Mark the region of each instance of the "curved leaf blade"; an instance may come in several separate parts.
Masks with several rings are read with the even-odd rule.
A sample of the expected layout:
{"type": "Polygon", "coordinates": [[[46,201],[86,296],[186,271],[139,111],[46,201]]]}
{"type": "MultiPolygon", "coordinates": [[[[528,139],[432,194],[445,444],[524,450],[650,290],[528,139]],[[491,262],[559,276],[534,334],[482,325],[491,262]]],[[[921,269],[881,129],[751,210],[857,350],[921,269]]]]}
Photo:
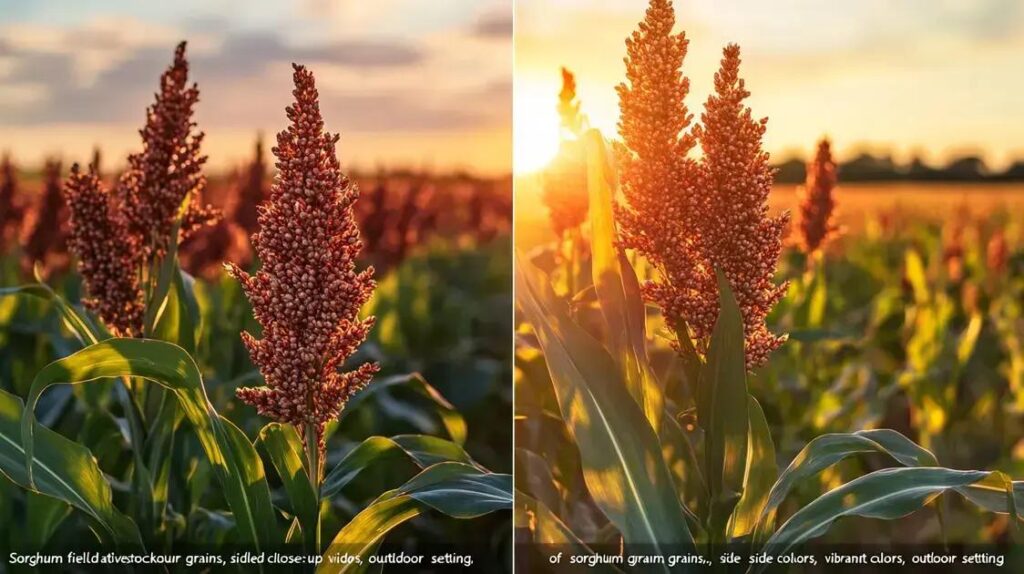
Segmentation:
{"type": "Polygon", "coordinates": [[[322,574],[365,572],[368,567],[367,560],[390,530],[430,508],[456,518],[472,518],[493,511],[512,508],[512,476],[489,473],[467,464],[448,462],[431,466],[397,489],[385,493],[358,514],[336,535],[316,572],[322,574]],[[344,554],[361,557],[362,564],[351,563],[343,564],[336,559],[344,554]]]}
{"type": "Polygon", "coordinates": [[[824,534],[835,520],[847,516],[858,516],[890,520],[904,517],[921,508],[935,497],[949,490],[957,491],[988,478],[992,474],[984,471],[965,471],[934,467],[903,467],[879,470],[858,478],[821,496],[795,513],[765,544],[764,551],[777,556],[810,539],[824,534]]]}
{"type": "Polygon", "coordinates": [[[597,129],[591,129],[584,134],[591,227],[592,275],[598,302],[607,327],[606,331],[613,354],[623,372],[625,382],[630,393],[641,406],[653,429],[659,429],[664,406],[663,391],[650,368],[646,348],[646,311],[636,274],[618,245],[612,205],[618,185],[603,137],[597,129]]]}
{"type": "Polygon", "coordinates": [[[780,476],[772,488],[755,528],[755,541],[760,542],[767,539],[774,527],[777,510],[795,485],[850,456],[869,453],[881,453],[889,456],[902,465],[911,467],[922,466],[939,466],[933,454],[896,431],[885,429],[875,429],[850,433],[836,433],[819,436],[806,445],[780,476]]]}
{"type": "Polygon", "coordinates": [[[710,340],[706,362],[702,369],[698,391],[698,422],[705,431],[706,476],[710,492],[710,506],[709,528],[713,541],[725,533],[728,521],[743,494],[749,429],[743,318],[729,282],[721,271],[716,270],[719,293],[720,310],[710,340]]]}
{"type": "MultiPolygon", "coordinates": [[[[233,512],[241,539],[258,549],[279,542],[280,538],[262,463],[252,444],[237,427],[217,413],[206,394],[199,371],[191,357],[179,347],[163,341],[140,339],[114,338],[93,345],[48,365],[38,373],[32,384],[22,424],[22,440],[29,463],[33,460],[35,420],[33,409],[41,393],[54,384],[78,384],[114,377],[139,377],[161,384],[175,393],[224,489],[224,494],[233,512]]],[[[33,477],[31,464],[27,464],[29,482],[33,477]]]]}
{"type": "Polygon", "coordinates": [[[730,518],[728,532],[730,538],[741,538],[754,532],[758,519],[767,503],[772,488],[778,476],[774,445],[764,413],[758,401],[752,396],[748,396],[749,435],[748,440],[746,468],[743,493],[730,518]]]}
{"type": "Polygon", "coordinates": [[[461,446],[451,441],[425,435],[398,435],[389,438],[378,436],[369,437],[349,452],[326,476],[321,487],[321,497],[329,499],[337,494],[363,471],[373,465],[380,464],[397,456],[407,456],[422,469],[440,462],[451,461],[473,465],[477,465],[461,446]]]}
{"type": "Polygon", "coordinates": [[[517,256],[516,291],[519,304],[534,327],[543,350],[562,416],[580,452],[585,482],[596,503],[622,534],[627,544],[645,544],[656,550],[667,544],[692,545],[693,541],[668,470],[664,463],[658,438],[642,410],[626,389],[619,370],[604,348],[571,318],[565,302],[558,299],[540,271],[531,263],[517,256]]]}
{"type": "Polygon", "coordinates": [[[33,421],[36,446],[30,462],[36,470],[34,480],[30,482],[27,466],[27,455],[21,441],[20,431],[22,423],[26,418],[20,398],[0,390],[0,471],[13,482],[23,488],[61,500],[83,512],[96,521],[115,544],[142,547],[142,540],[136,524],[113,506],[111,489],[90,451],[81,445],[33,421]]]}
{"type": "Polygon", "coordinates": [[[303,465],[301,439],[292,425],[284,425],[275,422],[267,424],[260,432],[257,444],[267,455],[281,480],[292,506],[292,510],[299,522],[305,542],[315,548],[315,534],[318,522],[318,501],[307,471],[303,465]]]}

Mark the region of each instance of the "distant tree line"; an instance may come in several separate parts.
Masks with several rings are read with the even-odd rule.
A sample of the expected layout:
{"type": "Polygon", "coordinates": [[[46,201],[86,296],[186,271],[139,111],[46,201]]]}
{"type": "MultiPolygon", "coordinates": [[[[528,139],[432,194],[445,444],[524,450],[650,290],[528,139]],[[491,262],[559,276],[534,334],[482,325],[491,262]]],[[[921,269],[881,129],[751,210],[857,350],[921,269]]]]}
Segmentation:
{"type": "MultiPolygon", "coordinates": [[[[1024,181],[1024,160],[1017,160],[1006,169],[1001,171],[990,169],[979,156],[967,156],[955,158],[942,167],[931,166],[919,158],[915,158],[908,163],[903,164],[895,162],[891,156],[885,155],[876,156],[868,153],[863,153],[850,160],[838,163],[839,180],[847,182],[885,181],[960,182],[1007,182],[1024,181]]],[[[778,169],[775,182],[796,184],[805,182],[806,164],[802,159],[794,158],[776,165],[778,169]]]]}

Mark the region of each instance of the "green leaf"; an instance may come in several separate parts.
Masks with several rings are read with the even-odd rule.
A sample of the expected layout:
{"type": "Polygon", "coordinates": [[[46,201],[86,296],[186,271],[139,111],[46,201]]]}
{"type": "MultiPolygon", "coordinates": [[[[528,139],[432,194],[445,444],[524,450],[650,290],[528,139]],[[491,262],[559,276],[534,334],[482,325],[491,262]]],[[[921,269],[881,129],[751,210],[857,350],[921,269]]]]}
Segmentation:
{"type": "Polygon", "coordinates": [[[553,508],[560,511],[563,505],[562,498],[558,485],[546,460],[538,454],[523,448],[516,448],[515,453],[515,478],[517,491],[527,494],[541,503],[547,508],[553,508]]]}
{"type": "Polygon", "coordinates": [[[724,274],[716,270],[719,291],[720,311],[712,333],[707,355],[707,361],[702,370],[698,391],[698,422],[705,431],[706,476],[710,492],[709,532],[714,540],[725,531],[728,521],[743,493],[749,430],[743,319],[732,290],[724,274]]]}
{"type": "Polygon", "coordinates": [[[626,544],[644,544],[656,552],[665,545],[693,545],[693,540],[667,468],[664,463],[658,438],[644,413],[628,392],[619,370],[606,350],[571,318],[567,305],[556,296],[540,271],[523,257],[517,257],[516,294],[525,316],[533,325],[543,350],[562,416],[580,452],[583,474],[590,494],[599,507],[622,534],[626,544]]]}
{"type": "MultiPolygon", "coordinates": [[[[858,516],[890,520],[904,517],[921,508],[938,495],[950,490],[958,491],[973,484],[986,480],[992,473],[981,471],[965,471],[934,467],[908,467],[883,469],[855,479],[823,495],[799,510],[765,543],[764,551],[777,556],[810,539],[824,534],[836,519],[846,516],[858,516]]],[[[763,566],[752,570],[757,573],[762,570],[763,566]]]]}
{"type": "MultiPolygon", "coordinates": [[[[234,514],[241,539],[259,549],[279,542],[280,538],[263,467],[253,445],[238,428],[218,414],[207,397],[199,371],[191,357],[179,347],[163,341],[124,338],[108,340],[88,347],[68,357],[55,361],[40,371],[33,382],[22,422],[22,440],[26,453],[26,460],[31,461],[35,444],[33,408],[42,392],[51,385],[61,383],[76,384],[114,377],[139,377],[161,384],[175,393],[221,483],[225,497],[234,514]]],[[[29,481],[34,476],[29,464],[29,481]]]]}
{"type": "Polygon", "coordinates": [[[512,508],[512,477],[508,475],[492,474],[462,463],[448,462],[431,466],[397,489],[385,493],[358,514],[336,535],[316,572],[322,574],[365,572],[369,566],[367,560],[390,530],[430,508],[456,518],[473,518],[493,511],[512,508]],[[345,554],[361,557],[363,564],[343,564],[332,561],[345,554]]]}
{"type": "Polygon", "coordinates": [[[88,449],[37,423],[30,417],[26,416],[20,398],[0,390],[0,469],[6,477],[23,488],[61,500],[83,512],[99,524],[106,539],[120,546],[142,546],[139,530],[133,521],[114,507],[110,487],[88,449]],[[21,426],[28,419],[34,427],[36,449],[31,455],[27,455],[20,439],[21,426]],[[26,464],[30,456],[35,472],[34,481],[30,481],[26,464]]]}
{"type": "Polygon", "coordinates": [[[754,396],[748,396],[749,435],[748,439],[746,469],[743,493],[730,519],[728,530],[730,538],[738,538],[746,536],[753,532],[769,497],[770,492],[778,475],[774,444],[762,409],[754,396]]]}
{"type": "Polygon", "coordinates": [[[66,517],[70,514],[72,507],[60,499],[29,491],[27,491],[27,548],[34,550],[41,550],[49,540],[66,517]]]}
{"type": "MultiPolygon", "coordinates": [[[[356,394],[345,407],[350,411],[362,402],[379,394],[386,396],[389,391],[404,389],[419,397],[432,406],[445,429],[454,442],[460,445],[465,444],[468,431],[466,423],[460,412],[418,373],[413,373],[392,376],[374,381],[363,390],[356,394]]],[[[422,429],[426,432],[431,429],[422,429]]]]}
{"type": "Polygon", "coordinates": [[[315,532],[318,527],[318,500],[307,472],[303,465],[301,439],[292,425],[284,425],[275,422],[267,424],[259,433],[258,444],[269,458],[282,482],[289,498],[293,512],[298,520],[308,548],[315,548],[316,540],[315,532]]]}
{"type": "Polygon", "coordinates": [[[110,337],[102,328],[91,321],[83,314],[70,305],[47,285],[42,283],[14,287],[0,288],[0,297],[12,295],[27,295],[43,299],[52,302],[57,308],[63,323],[79,340],[84,345],[89,345],[110,337]]]}
{"type": "Polygon", "coordinates": [[[759,543],[767,538],[774,528],[777,510],[795,485],[850,456],[869,453],[881,453],[891,457],[900,464],[913,467],[939,465],[934,455],[896,431],[885,429],[876,429],[845,434],[828,434],[817,437],[805,446],[789,465],[772,488],[755,530],[755,541],[759,543]]]}
{"type": "MultiPolygon", "coordinates": [[[[516,524],[524,525],[531,524],[534,544],[545,545],[561,550],[568,549],[570,554],[580,556],[589,556],[595,553],[582,541],[542,502],[520,492],[516,492],[515,496],[517,507],[516,524]]],[[[596,562],[594,567],[588,567],[586,572],[591,572],[611,574],[622,574],[620,570],[611,565],[600,562],[596,562]]]]}
{"type": "Polygon", "coordinates": [[[423,435],[398,435],[390,438],[378,436],[369,437],[349,452],[326,476],[321,487],[321,497],[328,499],[337,494],[369,466],[381,464],[398,456],[406,456],[422,469],[440,462],[451,461],[474,465],[476,464],[460,445],[440,438],[423,435]]]}
{"type": "Polygon", "coordinates": [[[659,429],[664,406],[663,391],[650,368],[646,347],[646,316],[645,307],[636,275],[621,249],[616,243],[617,239],[613,213],[613,203],[618,184],[603,138],[598,130],[590,129],[584,136],[586,153],[591,227],[592,275],[612,354],[623,371],[626,385],[632,395],[643,409],[653,429],[659,429]]]}
{"type": "MultiPolygon", "coordinates": [[[[668,410],[662,418],[659,436],[661,442],[663,457],[673,479],[685,510],[687,501],[692,505],[692,511],[701,516],[706,515],[706,507],[708,488],[699,461],[697,450],[673,413],[668,410]]],[[[701,524],[700,529],[705,525],[701,524]]]]}

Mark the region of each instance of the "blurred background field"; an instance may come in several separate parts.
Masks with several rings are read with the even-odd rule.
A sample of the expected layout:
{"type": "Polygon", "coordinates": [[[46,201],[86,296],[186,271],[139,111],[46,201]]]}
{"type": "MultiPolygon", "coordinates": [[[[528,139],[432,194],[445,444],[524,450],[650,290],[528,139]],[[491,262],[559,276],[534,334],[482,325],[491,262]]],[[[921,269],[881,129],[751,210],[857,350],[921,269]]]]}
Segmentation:
{"type": "MultiPolygon", "coordinates": [[[[918,220],[940,223],[947,218],[966,215],[983,219],[1024,213],[1024,183],[980,183],[861,182],[840,184],[835,192],[837,204],[836,220],[848,232],[837,240],[843,242],[854,241],[870,227],[907,226],[918,220]]],[[[529,249],[554,238],[540,196],[542,184],[538,175],[516,176],[516,244],[519,249],[529,249]]],[[[769,199],[771,211],[794,210],[798,204],[797,184],[777,183],[769,199]]]]}

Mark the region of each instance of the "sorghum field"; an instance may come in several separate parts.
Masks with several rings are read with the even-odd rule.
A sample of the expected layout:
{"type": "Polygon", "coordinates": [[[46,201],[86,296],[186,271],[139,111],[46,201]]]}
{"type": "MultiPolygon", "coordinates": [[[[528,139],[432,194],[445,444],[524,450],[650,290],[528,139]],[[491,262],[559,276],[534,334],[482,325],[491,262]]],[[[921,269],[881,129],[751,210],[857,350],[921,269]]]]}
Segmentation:
{"type": "MultiPolygon", "coordinates": [[[[65,554],[70,550],[211,554],[199,567],[221,566],[231,553],[282,551],[307,558],[294,571],[353,572],[369,568],[368,557],[387,551],[472,555],[475,571],[506,570],[511,554],[511,426],[511,349],[511,180],[422,173],[346,174],[337,159],[329,118],[321,118],[313,70],[294,66],[294,102],[280,113],[281,132],[272,140],[255,139],[250,161],[231,173],[206,174],[201,129],[192,119],[200,88],[191,83],[185,44],[178,46],[165,71],[152,70],[156,97],[138,116],[143,125],[137,154],[126,157],[59,158],[39,166],[18,164],[16,142],[0,142],[0,224],[2,231],[0,289],[0,554],[65,554]],[[362,563],[330,560],[347,553],[362,563]]],[[[242,562],[227,569],[249,572],[264,566],[242,562]]]]}
{"type": "Polygon", "coordinates": [[[579,556],[596,571],[831,572],[826,568],[719,562],[724,551],[781,556],[809,546],[867,552],[899,548],[938,549],[985,544],[1008,553],[1010,571],[1022,567],[1011,545],[1017,539],[1024,488],[1022,393],[1024,381],[1024,187],[1009,185],[844,184],[827,139],[807,143],[812,157],[803,186],[774,185],[774,171],[761,139],[773,124],[748,107],[740,46],[726,45],[715,77],[687,77],[687,38],[676,26],[671,1],[652,0],[638,28],[626,41],[626,75],[618,89],[620,116],[617,135],[586,128],[586,102],[577,101],[571,72],[564,71],[562,92],[551,96],[562,117],[562,148],[545,172],[516,179],[516,508],[522,572],[557,571],[558,552],[579,556]],[[629,556],[699,556],[695,562],[629,564],[629,556]],[[691,81],[714,87],[704,103],[687,97],[691,81]]]}

